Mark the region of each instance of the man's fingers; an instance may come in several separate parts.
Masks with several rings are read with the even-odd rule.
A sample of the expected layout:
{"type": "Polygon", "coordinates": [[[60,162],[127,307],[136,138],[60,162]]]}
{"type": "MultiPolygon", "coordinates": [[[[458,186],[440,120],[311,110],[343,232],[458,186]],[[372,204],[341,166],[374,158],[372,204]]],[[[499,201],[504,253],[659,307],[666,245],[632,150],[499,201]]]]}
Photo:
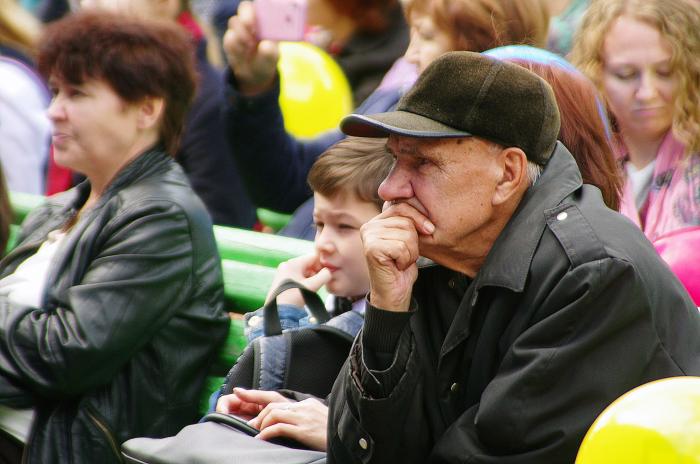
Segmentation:
{"type": "Polygon", "coordinates": [[[426,215],[419,210],[419,207],[405,202],[385,202],[382,213],[376,218],[403,217],[411,219],[418,233],[425,235],[431,235],[435,230],[435,226],[426,215]]]}

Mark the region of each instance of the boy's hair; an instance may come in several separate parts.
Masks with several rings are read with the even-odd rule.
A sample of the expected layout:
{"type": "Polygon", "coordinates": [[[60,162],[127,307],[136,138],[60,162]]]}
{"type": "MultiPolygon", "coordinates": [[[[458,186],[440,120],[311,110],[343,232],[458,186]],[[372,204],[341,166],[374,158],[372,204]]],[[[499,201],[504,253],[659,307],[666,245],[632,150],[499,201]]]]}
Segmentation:
{"type": "Polygon", "coordinates": [[[314,163],[308,175],[308,183],[312,190],[327,197],[335,195],[341,192],[351,192],[363,201],[374,202],[381,211],[383,201],[379,197],[377,191],[381,183],[387,176],[393,164],[393,160],[386,148],[386,138],[375,138],[347,137],[329,148],[314,163]]]}

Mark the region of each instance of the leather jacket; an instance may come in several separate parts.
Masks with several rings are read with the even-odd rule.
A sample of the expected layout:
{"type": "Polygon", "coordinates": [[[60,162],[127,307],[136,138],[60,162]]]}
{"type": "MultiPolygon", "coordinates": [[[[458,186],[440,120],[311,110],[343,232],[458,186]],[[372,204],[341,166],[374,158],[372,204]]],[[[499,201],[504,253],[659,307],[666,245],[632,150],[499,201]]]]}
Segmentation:
{"type": "MultiPolygon", "coordinates": [[[[223,289],[221,267],[208,212],[190,187],[181,168],[158,147],[141,155],[119,173],[95,205],[81,214],[64,239],[51,262],[41,307],[22,307],[0,296],[0,402],[13,405],[30,404],[37,410],[22,462],[35,463],[100,463],[121,462],[119,446],[123,441],[136,436],[161,437],[171,435],[198,418],[198,402],[208,369],[228,330],[229,320],[223,308],[223,289]]],[[[47,199],[47,203],[33,211],[22,226],[18,245],[0,264],[0,277],[9,275],[46,240],[48,232],[61,228],[78,211],[89,195],[90,185],[86,181],[75,188],[47,199]]]]}

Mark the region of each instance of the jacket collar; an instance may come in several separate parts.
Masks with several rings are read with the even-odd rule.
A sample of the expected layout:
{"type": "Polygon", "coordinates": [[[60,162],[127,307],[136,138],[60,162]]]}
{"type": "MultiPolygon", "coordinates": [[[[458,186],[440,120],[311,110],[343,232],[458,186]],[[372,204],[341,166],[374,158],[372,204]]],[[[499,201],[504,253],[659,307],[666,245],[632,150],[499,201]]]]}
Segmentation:
{"type": "Polygon", "coordinates": [[[535,251],[546,224],[544,211],[559,204],[567,197],[582,186],[582,178],[576,163],[572,156],[561,142],[557,142],[554,152],[537,182],[528,189],[515,212],[495,242],[474,282],[476,291],[485,286],[501,286],[517,292],[523,291],[535,251]]]}
{"type": "MultiPolygon", "coordinates": [[[[165,165],[171,157],[164,151],[162,146],[157,145],[145,151],[121,169],[107,187],[94,208],[97,208],[125,187],[135,183],[144,178],[150,177],[153,173],[161,169],[165,165]]],[[[76,209],[80,208],[88,198],[91,187],[89,181],[85,180],[76,187],[76,194],[70,206],[76,209]]]]}

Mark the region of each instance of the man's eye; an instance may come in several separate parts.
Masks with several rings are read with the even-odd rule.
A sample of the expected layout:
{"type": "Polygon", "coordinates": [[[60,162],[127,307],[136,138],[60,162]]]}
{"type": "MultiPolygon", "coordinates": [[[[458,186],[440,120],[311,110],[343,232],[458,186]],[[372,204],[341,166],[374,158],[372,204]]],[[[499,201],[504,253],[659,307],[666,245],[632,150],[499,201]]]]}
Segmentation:
{"type": "Polygon", "coordinates": [[[339,228],[341,229],[352,230],[356,229],[353,225],[347,224],[339,224],[339,228]]]}

